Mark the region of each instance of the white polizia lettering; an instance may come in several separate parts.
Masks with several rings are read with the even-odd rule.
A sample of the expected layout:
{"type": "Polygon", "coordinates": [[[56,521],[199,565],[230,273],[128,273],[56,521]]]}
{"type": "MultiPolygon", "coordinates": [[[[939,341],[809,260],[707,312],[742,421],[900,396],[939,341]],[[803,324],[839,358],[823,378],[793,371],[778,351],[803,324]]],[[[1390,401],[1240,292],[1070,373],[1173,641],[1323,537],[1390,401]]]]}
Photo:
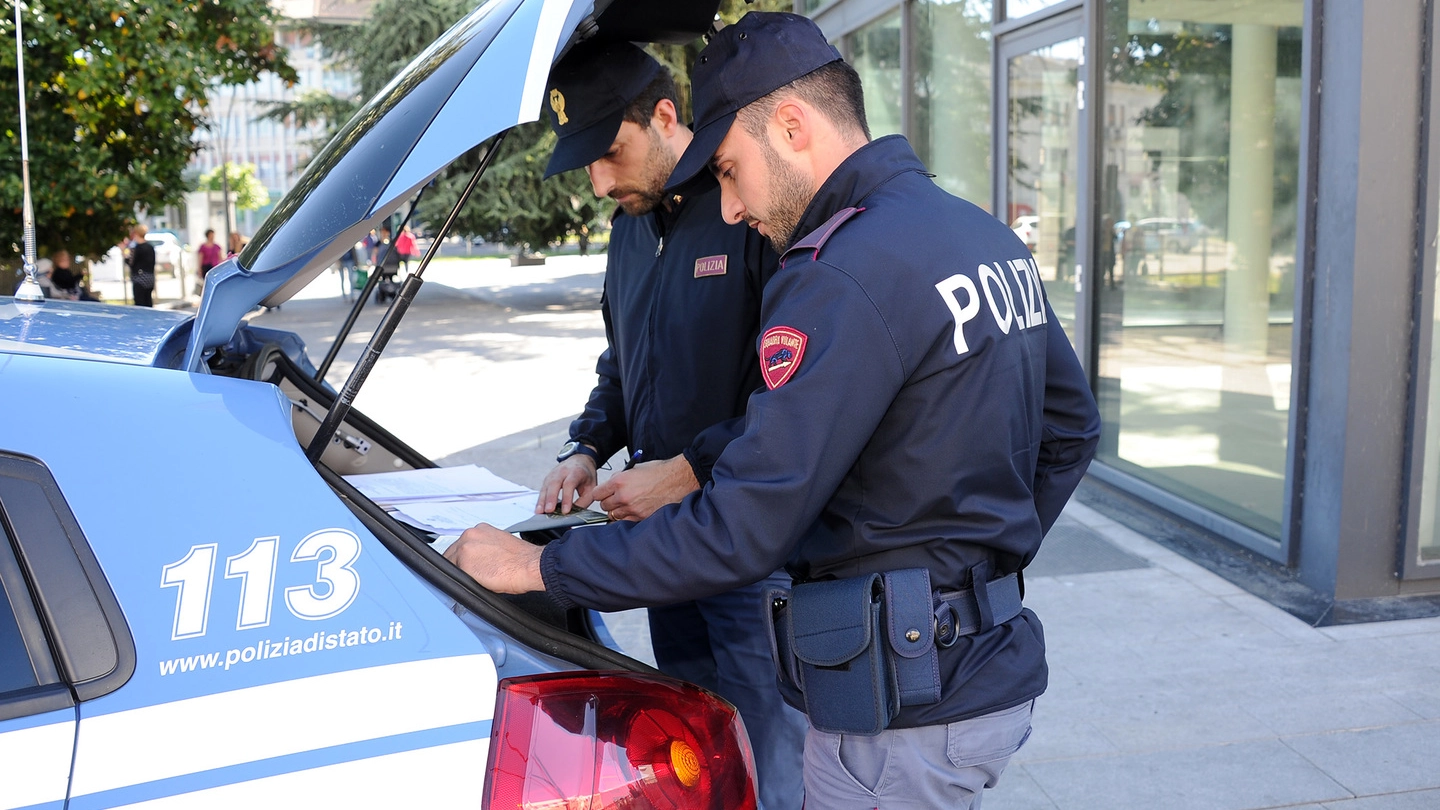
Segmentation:
{"type": "Polygon", "coordinates": [[[979,286],[967,275],[956,273],[935,285],[955,321],[954,345],[958,354],[965,355],[971,350],[964,331],[980,310],[980,294],[982,290],[991,315],[1002,334],[1009,335],[1013,324],[1019,331],[1047,324],[1043,288],[1034,259],[1018,259],[1006,261],[1010,272],[1008,276],[999,262],[978,265],[976,270],[979,286]],[[962,289],[966,295],[963,305],[956,293],[962,289]]]}
{"type": "Polygon", "coordinates": [[[386,629],[375,627],[362,627],[357,630],[340,630],[333,632],[318,631],[304,638],[285,637],[261,640],[249,646],[174,658],[159,661],[160,676],[166,676],[214,668],[226,670],[238,665],[364,645],[378,644],[402,639],[403,623],[392,620],[386,629]]]}
{"type": "Polygon", "coordinates": [[[1017,311],[1009,289],[1003,277],[998,271],[998,267],[993,270],[988,265],[979,265],[978,270],[981,286],[984,291],[990,311],[1002,333],[1009,334],[1012,318],[1017,321],[1022,330],[1025,326],[1023,316],[1017,311]],[[1002,318],[996,299],[996,290],[1001,303],[1005,304],[1005,312],[1002,318]]]}
{"type": "Polygon", "coordinates": [[[964,356],[969,350],[962,327],[978,314],[980,302],[974,282],[967,276],[958,273],[935,285],[955,319],[954,343],[957,353],[964,356]],[[956,289],[963,289],[967,295],[966,303],[962,306],[955,294],[956,289]]]}

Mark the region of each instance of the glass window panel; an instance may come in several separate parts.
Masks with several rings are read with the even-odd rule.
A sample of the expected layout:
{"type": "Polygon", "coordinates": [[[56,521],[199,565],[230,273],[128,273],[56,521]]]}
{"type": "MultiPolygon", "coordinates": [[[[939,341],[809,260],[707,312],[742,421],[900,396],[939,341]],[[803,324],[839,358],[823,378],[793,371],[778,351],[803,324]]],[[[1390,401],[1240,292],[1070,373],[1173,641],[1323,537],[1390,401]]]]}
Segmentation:
{"type": "Polygon", "coordinates": [[[1154,0],[1105,0],[1101,58],[1104,83],[1097,233],[1099,260],[1099,391],[1105,423],[1102,460],[1270,536],[1280,536],[1289,413],[1300,143],[1302,0],[1212,0],[1204,4],[1154,0]]]}
{"type": "MultiPolygon", "coordinates": [[[[1440,507],[1440,466],[1440,305],[1434,308],[1431,336],[1428,403],[1426,418],[1421,480],[1420,513],[1418,532],[1418,563],[1422,565],[1440,565],[1440,507]]],[[[1440,256],[1437,256],[1436,275],[1440,279],[1440,256]]],[[[1432,195],[1430,205],[1437,204],[1432,195]]]]}
{"type": "Polygon", "coordinates": [[[1015,19],[1052,6],[1064,0],[1006,0],[1005,9],[1005,19],[1015,19]]]}
{"type": "MultiPolygon", "coordinates": [[[[38,682],[16,619],[11,595],[7,591],[5,583],[0,580],[0,695],[35,686],[38,682]]],[[[0,525],[0,566],[18,571],[6,530],[0,525]]],[[[28,594],[22,592],[13,597],[22,600],[29,600],[28,594]]]]}
{"type": "Polygon", "coordinates": [[[1079,109],[1077,100],[1078,74],[1082,61],[1083,42],[1077,37],[1041,47],[1007,59],[1007,221],[1031,250],[1045,285],[1047,297],[1073,342],[1079,338],[1075,328],[1075,255],[1079,176],[1079,109]]]}
{"type": "Polygon", "coordinates": [[[901,12],[897,9],[845,37],[845,50],[849,61],[861,78],[869,129],[873,138],[902,133],[901,104],[902,93],[901,52],[901,12]]]}
{"type": "Polygon", "coordinates": [[[909,134],[913,148],[942,188],[988,210],[991,206],[992,107],[991,26],[991,0],[919,0],[912,9],[914,68],[914,123],[909,134]]]}

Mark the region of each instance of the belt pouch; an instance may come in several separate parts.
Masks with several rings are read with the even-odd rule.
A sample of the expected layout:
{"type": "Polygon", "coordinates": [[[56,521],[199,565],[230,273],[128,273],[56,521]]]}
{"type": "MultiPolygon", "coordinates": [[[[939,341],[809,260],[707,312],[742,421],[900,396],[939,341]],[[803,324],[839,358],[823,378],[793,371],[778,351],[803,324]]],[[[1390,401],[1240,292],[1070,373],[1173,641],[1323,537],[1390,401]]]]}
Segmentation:
{"type": "Polygon", "coordinates": [[[886,638],[894,654],[893,661],[901,707],[933,704],[941,699],[941,686],[938,667],[938,650],[935,641],[935,610],[928,569],[917,568],[888,572],[883,575],[886,638]]]}
{"type": "Polygon", "coordinates": [[[791,591],[777,588],[766,591],[764,616],[769,635],[772,657],[776,666],[777,687],[786,703],[800,711],[805,709],[799,683],[797,664],[793,651],[789,601],[791,597],[791,591]]]}
{"type": "Polygon", "coordinates": [[[806,713],[814,728],[833,733],[876,734],[885,729],[899,711],[899,699],[892,668],[883,653],[885,644],[881,616],[882,604],[879,573],[849,578],[796,585],[789,605],[793,651],[798,663],[799,684],[803,692],[806,713]]]}

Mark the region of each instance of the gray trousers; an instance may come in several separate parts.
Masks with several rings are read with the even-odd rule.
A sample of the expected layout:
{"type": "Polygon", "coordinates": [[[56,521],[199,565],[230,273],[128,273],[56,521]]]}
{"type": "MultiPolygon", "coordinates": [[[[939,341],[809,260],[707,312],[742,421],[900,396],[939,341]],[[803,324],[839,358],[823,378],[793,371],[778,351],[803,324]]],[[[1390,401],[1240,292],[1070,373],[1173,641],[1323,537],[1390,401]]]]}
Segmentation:
{"type": "Polygon", "coordinates": [[[950,724],[884,731],[874,736],[823,732],[811,727],[807,734],[804,757],[805,802],[807,810],[924,809],[979,810],[983,790],[997,785],[1000,774],[1030,734],[1033,700],[1016,707],[950,724]]]}

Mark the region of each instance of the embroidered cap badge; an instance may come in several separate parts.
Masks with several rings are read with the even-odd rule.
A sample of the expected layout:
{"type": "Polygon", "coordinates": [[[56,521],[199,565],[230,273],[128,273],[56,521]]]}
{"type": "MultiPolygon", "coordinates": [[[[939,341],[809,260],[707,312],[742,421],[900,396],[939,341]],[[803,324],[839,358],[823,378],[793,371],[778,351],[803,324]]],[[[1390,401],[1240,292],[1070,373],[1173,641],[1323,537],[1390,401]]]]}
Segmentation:
{"type": "Polygon", "coordinates": [[[781,386],[797,371],[805,349],[807,337],[799,331],[787,326],[778,326],[768,329],[762,336],[760,346],[761,371],[768,388],[772,390],[781,386]]]}
{"type": "Polygon", "coordinates": [[[551,108],[555,112],[559,126],[568,125],[569,119],[565,112],[565,99],[559,88],[552,88],[549,94],[549,100],[551,108]]]}

